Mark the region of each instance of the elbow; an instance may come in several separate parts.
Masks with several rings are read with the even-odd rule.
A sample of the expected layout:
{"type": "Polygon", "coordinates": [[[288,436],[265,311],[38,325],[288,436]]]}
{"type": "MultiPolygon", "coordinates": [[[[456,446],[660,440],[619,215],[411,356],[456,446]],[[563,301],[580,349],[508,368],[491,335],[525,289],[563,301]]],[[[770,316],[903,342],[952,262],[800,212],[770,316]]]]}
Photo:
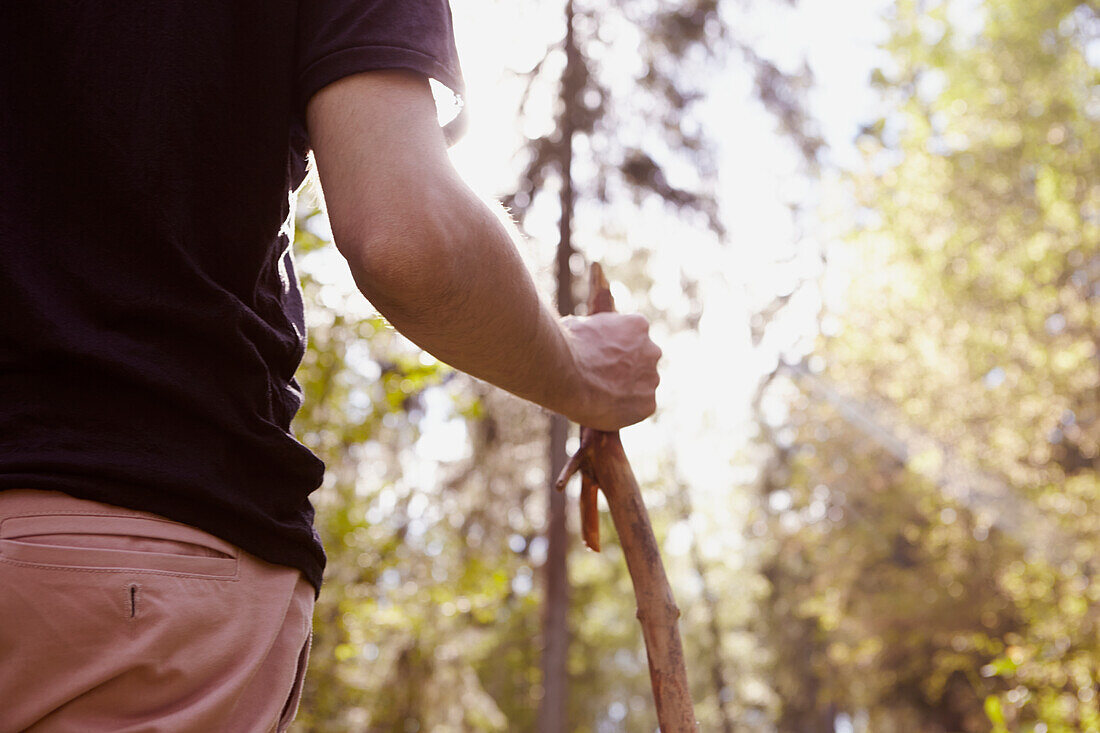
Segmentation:
{"type": "Polygon", "coordinates": [[[334,238],[348,262],[358,288],[379,311],[396,325],[429,320],[465,293],[463,256],[469,252],[465,246],[470,226],[448,208],[425,203],[374,217],[354,231],[338,231],[334,225],[334,238]]]}

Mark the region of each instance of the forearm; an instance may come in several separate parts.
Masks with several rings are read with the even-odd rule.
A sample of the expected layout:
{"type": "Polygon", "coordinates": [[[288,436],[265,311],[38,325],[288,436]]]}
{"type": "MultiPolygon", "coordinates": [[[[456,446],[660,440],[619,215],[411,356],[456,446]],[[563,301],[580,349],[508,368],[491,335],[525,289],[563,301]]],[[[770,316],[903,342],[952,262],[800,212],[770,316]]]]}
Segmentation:
{"type": "Polygon", "coordinates": [[[516,248],[512,232],[463,185],[447,191],[448,204],[432,208],[434,212],[461,212],[460,216],[427,224],[423,221],[405,233],[406,239],[392,247],[379,241],[371,263],[352,267],[358,286],[375,307],[407,338],[450,365],[549,409],[570,415],[571,405],[584,399],[584,384],[579,375],[566,332],[539,297],[534,284],[516,248]]]}
{"type": "Polygon", "coordinates": [[[609,431],[639,421],[653,412],[659,350],[648,337],[648,323],[639,316],[601,314],[588,318],[558,320],[540,300],[507,227],[466,186],[450,164],[426,80],[404,72],[372,72],[345,78],[317,92],[307,107],[308,125],[336,245],[345,256],[362,292],[404,335],[445,362],[590,427],[609,431]]]}

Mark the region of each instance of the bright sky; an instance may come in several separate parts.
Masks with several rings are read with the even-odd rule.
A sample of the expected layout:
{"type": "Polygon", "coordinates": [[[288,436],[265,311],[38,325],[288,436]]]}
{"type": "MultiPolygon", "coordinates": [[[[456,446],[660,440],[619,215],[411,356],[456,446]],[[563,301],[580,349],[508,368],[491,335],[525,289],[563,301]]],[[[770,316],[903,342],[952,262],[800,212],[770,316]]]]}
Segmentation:
{"type": "MultiPolygon", "coordinates": [[[[650,250],[649,273],[655,284],[649,296],[658,307],[677,302],[681,270],[699,281],[705,309],[697,331],[673,333],[658,325],[653,334],[664,352],[658,417],[623,432],[623,439],[642,484],[657,477],[661,462],[674,458],[680,478],[690,487],[700,523],[696,527],[705,555],[729,558],[739,543],[748,496],[743,489],[753,478],[751,458],[743,453],[752,435],[750,401],[760,375],[772,369],[779,352],[803,349],[818,303],[812,296],[791,302],[789,319],[756,349],[750,344],[750,313],[813,272],[838,223],[794,220],[787,203],[798,201],[813,211],[832,196],[829,173],[819,183],[805,179],[791,146],[777,134],[774,120],[753,98],[751,76],[735,54],[727,68],[716,74],[704,119],[720,164],[720,203],[731,240],[723,244],[673,221],[662,212],[598,212],[601,217],[617,216],[628,247],[650,250]]],[[[754,3],[726,3],[729,24],[761,54],[785,68],[795,70],[806,58],[817,80],[809,103],[830,148],[825,162],[848,166],[855,162],[854,138],[860,124],[875,118],[876,99],[868,84],[869,73],[883,57],[876,45],[885,40],[884,0],[801,0],[796,6],[759,0],[754,3]]],[[[515,112],[523,82],[512,70],[528,70],[563,33],[562,3],[518,0],[451,0],[461,60],[467,84],[468,133],[452,150],[452,159],[467,181],[484,196],[508,192],[519,165],[514,155],[525,132],[533,137],[548,131],[536,123],[520,131],[515,112]]],[[[463,422],[449,419],[449,400],[443,394],[429,394],[417,460],[408,462],[403,483],[429,492],[439,474],[432,462],[458,459],[466,452],[463,422]]],[[[524,255],[549,289],[549,267],[556,244],[556,211],[545,210],[530,217],[524,255]]],[[[603,260],[612,281],[616,277],[615,262],[629,255],[595,235],[596,223],[581,216],[577,244],[590,257],[603,260]]],[[[310,270],[352,287],[336,253],[331,268],[312,263],[310,270]]],[[[672,530],[665,550],[674,555],[686,550],[690,531],[681,526],[672,530]]],[[[616,286],[621,309],[629,310],[630,294],[616,286]]]]}
{"type": "MultiPolygon", "coordinates": [[[[662,215],[638,215],[627,237],[631,246],[651,250],[650,269],[657,301],[663,290],[679,288],[681,269],[700,280],[705,310],[697,332],[673,333],[657,328],[654,336],[664,351],[658,418],[625,431],[623,437],[641,480],[654,478],[671,445],[679,473],[692,489],[694,502],[716,526],[739,527],[745,504],[740,487],[753,478],[743,451],[752,431],[749,404],[759,375],[771,369],[779,349],[794,345],[810,323],[817,302],[792,303],[790,324],[755,350],[750,342],[748,323],[751,310],[790,288],[793,281],[811,271],[830,234],[795,221],[787,205],[794,200],[812,205],[823,198],[822,185],[805,180],[791,147],[777,135],[773,118],[753,99],[751,77],[735,55],[726,70],[717,75],[704,116],[720,162],[720,203],[732,240],[720,245],[704,233],[693,233],[662,215]],[[776,265],[794,256],[792,265],[776,265]]],[[[856,161],[852,141],[861,123],[874,119],[876,99],[868,84],[869,73],[883,56],[876,46],[885,39],[884,0],[801,0],[794,9],[777,2],[756,2],[748,9],[728,13],[740,37],[783,68],[795,69],[807,58],[817,81],[810,103],[830,149],[826,161],[847,165],[856,161]]],[[[515,175],[514,150],[521,142],[514,115],[522,81],[505,69],[529,69],[562,31],[560,3],[505,0],[452,0],[461,58],[468,86],[469,132],[451,153],[457,167],[476,189],[488,195],[507,191],[515,175]]],[[[527,254],[533,267],[547,269],[556,241],[554,211],[544,219],[532,218],[527,254]]],[[[428,431],[424,453],[446,458],[449,451],[428,431]]],[[[581,235],[579,244],[597,257],[602,244],[581,235]]],[[[672,532],[669,552],[681,551],[685,532],[672,532]]],[[[700,532],[701,537],[723,536],[732,543],[741,532],[700,532]]],[[[715,539],[707,554],[724,555],[731,549],[715,539]]],[[[444,440],[452,446],[456,435],[451,429],[444,440]]],[[[615,279],[614,263],[609,263],[609,277],[615,279]]]]}

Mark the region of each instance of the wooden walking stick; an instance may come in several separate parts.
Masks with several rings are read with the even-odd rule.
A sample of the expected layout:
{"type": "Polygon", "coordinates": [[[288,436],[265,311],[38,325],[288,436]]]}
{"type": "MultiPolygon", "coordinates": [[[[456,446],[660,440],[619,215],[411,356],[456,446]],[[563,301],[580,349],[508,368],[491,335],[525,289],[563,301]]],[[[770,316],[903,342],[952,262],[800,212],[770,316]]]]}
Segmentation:
{"type": "MultiPolygon", "coordinates": [[[[618,431],[606,432],[582,427],[579,448],[563,470],[556,483],[557,490],[563,490],[570,477],[579,470],[582,481],[580,507],[583,540],[589,548],[599,551],[599,522],[597,510],[597,491],[602,490],[605,494],[622,547],[637,599],[637,616],[642,628],[660,730],[664,733],[683,733],[697,730],[677,621],[680,614],[673,597],[661,559],[659,550],[637,482],[622,446],[618,431]]],[[[589,314],[614,311],[614,302],[599,263],[593,263],[590,272],[589,314]]]]}

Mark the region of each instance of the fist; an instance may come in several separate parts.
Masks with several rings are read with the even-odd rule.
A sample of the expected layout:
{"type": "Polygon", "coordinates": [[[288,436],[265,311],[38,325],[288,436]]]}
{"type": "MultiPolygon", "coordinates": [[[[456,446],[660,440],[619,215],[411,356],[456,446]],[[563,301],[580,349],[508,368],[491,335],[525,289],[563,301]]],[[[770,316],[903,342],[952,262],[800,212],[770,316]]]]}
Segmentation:
{"type": "Polygon", "coordinates": [[[566,417],[584,426],[600,430],[611,431],[636,423],[653,414],[656,408],[655,392],[659,382],[657,363],[661,356],[661,349],[649,338],[649,321],[641,315],[608,312],[582,317],[567,316],[560,321],[571,349],[580,388],[574,391],[577,398],[562,412],[566,417]]]}

